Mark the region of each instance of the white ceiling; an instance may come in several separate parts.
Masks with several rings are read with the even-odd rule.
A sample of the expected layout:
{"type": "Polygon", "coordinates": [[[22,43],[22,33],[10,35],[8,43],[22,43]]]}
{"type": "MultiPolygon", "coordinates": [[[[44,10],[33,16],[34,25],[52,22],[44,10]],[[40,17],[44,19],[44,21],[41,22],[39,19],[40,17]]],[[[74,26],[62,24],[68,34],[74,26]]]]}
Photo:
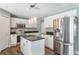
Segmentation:
{"type": "Polygon", "coordinates": [[[47,16],[52,15],[56,13],[64,11],[75,8],[79,6],[79,4],[75,3],[76,4],[70,3],[39,3],[38,2],[37,7],[41,8],[39,10],[33,9],[29,9],[30,5],[34,3],[0,3],[0,8],[1,8],[11,13],[16,16],[21,17],[27,18],[36,16],[39,17],[47,16]]]}

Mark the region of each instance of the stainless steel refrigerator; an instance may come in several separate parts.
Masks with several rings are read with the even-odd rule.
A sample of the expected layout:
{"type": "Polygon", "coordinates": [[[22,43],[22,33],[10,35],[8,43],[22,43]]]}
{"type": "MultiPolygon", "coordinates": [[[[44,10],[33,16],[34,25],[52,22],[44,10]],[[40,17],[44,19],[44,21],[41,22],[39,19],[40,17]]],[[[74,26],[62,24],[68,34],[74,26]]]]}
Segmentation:
{"type": "Polygon", "coordinates": [[[74,50],[75,46],[73,45],[75,45],[76,33],[76,23],[77,25],[76,20],[77,20],[75,16],[64,16],[66,17],[55,19],[53,20],[54,34],[54,49],[55,53],[62,55],[73,55],[74,54],[74,50]]]}

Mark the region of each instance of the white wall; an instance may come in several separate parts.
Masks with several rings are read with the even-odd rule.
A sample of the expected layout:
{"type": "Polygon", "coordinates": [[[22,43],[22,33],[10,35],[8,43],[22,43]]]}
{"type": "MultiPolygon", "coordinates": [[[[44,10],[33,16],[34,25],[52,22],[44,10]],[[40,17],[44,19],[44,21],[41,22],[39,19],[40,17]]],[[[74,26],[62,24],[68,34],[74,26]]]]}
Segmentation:
{"type": "MultiPolygon", "coordinates": [[[[49,17],[53,19],[60,18],[66,16],[77,16],[77,9],[73,9],[73,10],[68,11],[57,14],[56,15],[48,16],[49,17]]],[[[47,17],[46,16],[46,18],[47,18],[47,17]]]]}
{"type": "Polygon", "coordinates": [[[44,18],[44,21],[47,22],[43,24],[45,24],[45,27],[50,27],[48,26],[53,27],[53,19],[61,18],[65,16],[77,16],[77,9],[73,9],[73,10],[68,11],[54,15],[50,16],[44,18]],[[50,23],[51,23],[51,24],[50,25],[50,23]]]}

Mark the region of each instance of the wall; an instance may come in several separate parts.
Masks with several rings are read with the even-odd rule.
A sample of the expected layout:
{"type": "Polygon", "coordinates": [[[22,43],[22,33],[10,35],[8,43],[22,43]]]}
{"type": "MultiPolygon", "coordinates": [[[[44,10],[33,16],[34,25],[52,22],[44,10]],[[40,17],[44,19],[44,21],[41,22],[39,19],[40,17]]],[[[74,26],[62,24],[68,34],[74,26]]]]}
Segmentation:
{"type": "Polygon", "coordinates": [[[73,9],[75,10],[70,10],[65,12],[53,15],[52,16],[44,17],[44,29],[45,27],[44,31],[46,31],[46,27],[47,28],[51,27],[50,28],[52,27],[53,29],[53,19],[61,18],[65,16],[77,16],[77,12],[76,14],[77,10],[78,9],[73,9]]]}
{"type": "Polygon", "coordinates": [[[6,17],[10,17],[10,13],[0,8],[0,15],[2,15],[6,17]]]}
{"type": "MultiPolygon", "coordinates": [[[[77,9],[72,9],[74,10],[69,10],[65,12],[56,14],[57,15],[47,16],[53,19],[60,18],[66,16],[77,16],[77,9]]],[[[45,18],[47,18],[46,16],[45,18]]]]}
{"type": "MultiPolygon", "coordinates": [[[[44,17],[44,32],[46,32],[46,28],[52,27],[53,28],[53,19],[61,18],[67,16],[71,16],[69,17],[73,16],[77,16],[77,9],[72,9],[74,10],[71,10],[61,13],[50,16],[46,17],[44,17]]],[[[52,29],[52,30],[53,30],[54,29],[52,29]]]]}

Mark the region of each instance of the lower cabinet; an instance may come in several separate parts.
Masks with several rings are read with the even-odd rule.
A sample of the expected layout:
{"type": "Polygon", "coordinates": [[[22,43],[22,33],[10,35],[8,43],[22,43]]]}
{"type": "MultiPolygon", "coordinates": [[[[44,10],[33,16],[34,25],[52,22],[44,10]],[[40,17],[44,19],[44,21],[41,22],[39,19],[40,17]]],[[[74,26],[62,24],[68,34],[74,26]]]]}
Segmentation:
{"type": "Polygon", "coordinates": [[[31,43],[32,47],[31,45],[31,54],[36,55],[44,55],[45,53],[45,46],[44,39],[36,41],[35,41],[31,43]]]}
{"type": "Polygon", "coordinates": [[[11,38],[10,45],[12,46],[16,46],[17,42],[17,35],[15,34],[11,34],[11,38]]]}
{"type": "Polygon", "coordinates": [[[44,39],[35,41],[30,41],[22,37],[21,36],[20,49],[21,47],[21,52],[25,55],[44,55],[45,54],[45,50],[44,39]]]}
{"type": "Polygon", "coordinates": [[[26,40],[27,41],[24,41],[23,45],[24,53],[25,55],[30,54],[30,42],[26,40]]]}
{"type": "Polygon", "coordinates": [[[30,49],[30,42],[25,39],[21,37],[20,46],[21,52],[26,55],[29,54],[29,49],[30,51],[29,47],[30,49]]]}
{"type": "Polygon", "coordinates": [[[53,47],[54,45],[53,41],[54,42],[53,40],[53,36],[49,35],[46,35],[46,38],[45,43],[46,47],[47,47],[53,50],[55,48],[53,47]]]}

